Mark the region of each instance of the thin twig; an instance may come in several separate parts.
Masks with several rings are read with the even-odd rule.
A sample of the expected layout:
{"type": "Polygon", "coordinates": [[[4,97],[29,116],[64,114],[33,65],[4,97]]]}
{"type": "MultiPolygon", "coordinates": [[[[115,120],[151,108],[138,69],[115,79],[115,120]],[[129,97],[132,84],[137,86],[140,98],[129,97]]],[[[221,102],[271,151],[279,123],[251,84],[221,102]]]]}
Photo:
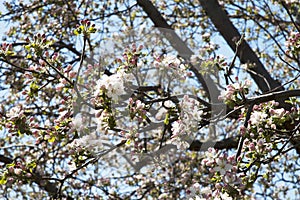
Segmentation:
{"type": "MultiPolygon", "coordinates": [[[[251,103],[246,114],[245,122],[244,123],[244,127],[247,128],[249,119],[250,119],[251,114],[253,109],[254,103],[251,103]]],[[[236,161],[241,153],[242,147],[243,147],[243,143],[245,139],[245,137],[244,136],[240,136],[238,147],[236,155],[236,161]]]]}

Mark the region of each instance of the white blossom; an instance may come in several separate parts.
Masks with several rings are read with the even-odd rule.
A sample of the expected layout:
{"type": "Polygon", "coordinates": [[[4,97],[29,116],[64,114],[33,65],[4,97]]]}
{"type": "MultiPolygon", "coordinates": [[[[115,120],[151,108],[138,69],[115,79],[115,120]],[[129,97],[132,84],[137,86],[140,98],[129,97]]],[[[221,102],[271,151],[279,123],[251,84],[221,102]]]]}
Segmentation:
{"type": "Polygon", "coordinates": [[[177,145],[177,146],[180,150],[186,147],[188,148],[188,142],[184,141],[179,143],[180,140],[182,141],[183,138],[188,139],[190,138],[190,136],[194,130],[198,128],[198,121],[200,121],[202,117],[200,116],[204,113],[199,109],[199,102],[194,99],[190,98],[186,95],[185,95],[182,100],[180,104],[181,111],[179,120],[176,121],[172,123],[172,143],[177,145]],[[174,137],[178,137],[177,139],[174,137]],[[179,142],[178,144],[175,142],[179,142]]]}
{"type": "Polygon", "coordinates": [[[80,138],[74,140],[69,146],[72,148],[80,147],[85,148],[89,150],[92,150],[102,148],[103,145],[100,138],[97,136],[95,132],[91,132],[91,133],[80,138]]]}
{"type": "Polygon", "coordinates": [[[82,128],[82,124],[83,120],[81,115],[77,114],[75,117],[74,119],[73,117],[72,124],[72,128],[73,128],[78,131],[82,128]]]}
{"type": "Polygon", "coordinates": [[[12,108],[11,108],[7,114],[7,117],[11,119],[17,118],[21,116],[22,114],[23,116],[24,111],[23,111],[21,106],[16,106],[12,108]]]}
{"type": "Polygon", "coordinates": [[[201,110],[199,110],[199,102],[194,99],[190,98],[189,98],[186,94],[180,104],[181,106],[182,112],[183,114],[187,114],[189,119],[186,119],[191,122],[199,121],[201,120],[201,116],[203,113],[203,111],[201,110]]]}
{"type": "Polygon", "coordinates": [[[182,150],[187,150],[185,149],[189,148],[190,144],[186,141],[184,140],[180,137],[174,137],[167,143],[170,143],[176,145],[177,149],[182,150]]]}
{"type": "Polygon", "coordinates": [[[217,151],[213,148],[210,147],[205,153],[205,159],[203,159],[202,163],[208,165],[212,164],[217,157],[218,156],[217,151]]]}
{"type": "Polygon", "coordinates": [[[250,117],[251,125],[255,125],[258,126],[261,122],[265,121],[268,116],[267,114],[259,111],[256,111],[252,112],[252,113],[250,117]]]}
{"type": "Polygon", "coordinates": [[[206,195],[211,193],[211,192],[210,188],[206,187],[202,188],[201,187],[199,183],[197,183],[193,184],[186,192],[187,192],[187,199],[192,200],[207,200],[204,198],[199,197],[203,194],[207,194],[206,195]]]}
{"type": "Polygon", "coordinates": [[[172,67],[179,67],[179,66],[181,62],[176,56],[172,55],[168,56],[167,56],[162,60],[162,64],[167,67],[169,66],[172,67]]]}
{"type": "Polygon", "coordinates": [[[230,100],[235,100],[235,94],[238,92],[244,91],[250,87],[252,83],[251,81],[247,79],[244,83],[238,83],[230,84],[226,86],[226,90],[225,91],[223,90],[218,98],[220,99],[218,100],[225,100],[223,101],[230,100]]]}
{"type": "Polygon", "coordinates": [[[182,135],[186,133],[186,127],[182,122],[181,120],[178,120],[172,123],[172,130],[171,128],[173,135],[173,137],[182,135]]]}
{"type": "Polygon", "coordinates": [[[271,110],[271,114],[273,114],[275,116],[279,118],[283,117],[283,116],[285,113],[285,109],[283,108],[279,108],[281,109],[273,109],[271,110]]]}
{"type": "Polygon", "coordinates": [[[232,165],[227,162],[226,160],[219,158],[217,158],[216,161],[217,166],[213,168],[215,169],[213,170],[220,172],[221,175],[225,175],[226,172],[232,169],[232,165]]]}
{"type": "Polygon", "coordinates": [[[23,170],[20,168],[16,168],[15,167],[14,172],[16,175],[21,175],[21,174],[23,170]]]}
{"type": "Polygon", "coordinates": [[[99,95],[101,91],[105,90],[106,92],[105,94],[114,101],[118,101],[120,96],[127,93],[125,91],[125,85],[124,87],[125,82],[131,81],[133,80],[133,76],[132,74],[128,74],[121,70],[120,69],[117,73],[110,76],[107,76],[105,73],[97,82],[95,96],[97,96],[99,95]]]}
{"type": "Polygon", "coordinates": [[[233,198],[229,196],[229,194],[225,192],[226,193],[220,193],[220,196],[222,200],[232,200],[233,198]]]}

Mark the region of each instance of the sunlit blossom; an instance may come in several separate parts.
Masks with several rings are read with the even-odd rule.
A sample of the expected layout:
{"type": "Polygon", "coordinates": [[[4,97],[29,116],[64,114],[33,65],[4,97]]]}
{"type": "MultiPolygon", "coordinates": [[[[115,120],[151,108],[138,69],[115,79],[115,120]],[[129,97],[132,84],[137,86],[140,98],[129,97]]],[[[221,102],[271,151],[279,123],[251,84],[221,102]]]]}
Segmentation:
{"type": "Polygon", "coordinates": [[[250,117],[251,125],[256,125],[256,126],[263,122],[268,116],[266,113],[258,111],[253,111],[250,117]]]}
{"type": "Polygon", "coordinates": [[[226,172],[232,169],[232,165],[227,162],[228,161],[221,158],[217,158],[216,161],[216,165],[218,166],[214,167],[214,170],[220,172],[221,175],[225,175],[226,172]]]}

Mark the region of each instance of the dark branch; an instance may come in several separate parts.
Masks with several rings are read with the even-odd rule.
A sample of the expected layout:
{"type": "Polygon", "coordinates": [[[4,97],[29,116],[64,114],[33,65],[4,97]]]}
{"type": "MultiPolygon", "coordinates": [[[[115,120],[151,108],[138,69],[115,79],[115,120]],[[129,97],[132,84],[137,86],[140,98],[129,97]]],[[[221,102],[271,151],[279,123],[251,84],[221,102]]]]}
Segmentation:
{"type": "MultiPolygon", "coordinates": [[[[241,34],[239,32],[230,20],[225,10],[223,10],[217,0],[209,0],[211,1],[203,0],[199,0],[199,2],[214,25],[234,52],[237,46],[236,42],[241,38],[241,34]]],[[[280,88],[277,90],[284,90],[280,83],[273,79],[265,68],[261,62],[258,57],[246,41],[242,41],[238,49],[238,56],[242,64],[248,63],[252,63],[256,65],[250,69],[254,72],[249,71],[251,76],[258,86],[261,91],[267,92],[275,88],[280,88]]]]}
{"type": "MultiPolygon", "coordinates": [[[[178,53],[181,57],[188,61],[193,54],[194,54],[192,51],[184,42],[175,32],[172,28],[162,16],[155,6],[148,0],[137,0],[138,5],[142,7],[144,11],[145,11],[156,27],[160,28],[161,33],[165,36],[172,46],[178,53]]],[[[191,66],[191,69],[202,85],[204,89],[209,96],[210,100],[215,103],[218,102],[218,97],[220,93],[218,88],[216,86],[212,79],[208,76],[203,77],[195,66],[191,66]]]]}
{"type": "Polygon", "coordinates": [[[211,141],[203,142],[201,142],[197,140],[192,142],[189,148],[189,150],[196,151],[205,151],[210,147],[220,150],[225,149],[236,149],[238,146],[238,137],[230,137],[232,138],[227,138],[223,140],[215,142],[211,141]]]}

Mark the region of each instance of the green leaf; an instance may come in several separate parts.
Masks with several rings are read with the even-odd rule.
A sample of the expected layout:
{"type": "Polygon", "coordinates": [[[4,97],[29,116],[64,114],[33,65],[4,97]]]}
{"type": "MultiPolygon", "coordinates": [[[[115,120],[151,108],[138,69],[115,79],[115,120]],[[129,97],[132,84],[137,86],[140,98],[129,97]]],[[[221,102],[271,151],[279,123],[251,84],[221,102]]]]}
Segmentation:
{"type": "Polygon", "coordinates": [[[126,146],[130,146],[131,142],[131,139],[128,139],[125,144],[126,146]]]}
{"type": "Polygon", "coordinates": [[[1,176],[0,185],[2,185],[6,184],[7,180],[6,174],[5,174],[1,176]]]}
{"type": "Polygon", "coordinates": [[[25,49],[29,51],[31,47],[30,45],[25,45],[25,49]]]}
{"type": "Polygon", "coordinates": [[[36,163],[37,162],[33,161],[29,163],[28,162],[27,167],[28,167],[30,172],[32,173],[34,171],[32,170],[36,168],[36,163]]]}
{"type": "Polygon", "coordinates": [[[7,163],[6,168],[14,167],[15,165],[14,161],[13,163],[8,164],[7,163]]]}
{"type": "Polygon", "coordinates": [[[18,130],[17,134],[18,132],[18,136],[23,136],[23,132],[22,134],[21,130],[18,130]]]}
{"type": "Polygon", "coordinates": [[[76,28],[74,31],[74,33],[76,36],[80,34],[76,28]]]}
{"type": "Polygon", "coordinates": [[[167,125],[169,124],[169,117],[170,117],[169,113],[167,113],[164,121],[164,124],[167,125]]]}
{"type": "Polygon", "coordinates": [[[56,142],[55,141],[56,138],[53,136],[51,136],[48,140],[49,144],[50,143],[56,142]]]}
{"type": "Polygon", "coordinates": [[[94,33],[98,30],[96,28],[92,27],[91,26],[88,30],[89,33],[94,33]]]}

